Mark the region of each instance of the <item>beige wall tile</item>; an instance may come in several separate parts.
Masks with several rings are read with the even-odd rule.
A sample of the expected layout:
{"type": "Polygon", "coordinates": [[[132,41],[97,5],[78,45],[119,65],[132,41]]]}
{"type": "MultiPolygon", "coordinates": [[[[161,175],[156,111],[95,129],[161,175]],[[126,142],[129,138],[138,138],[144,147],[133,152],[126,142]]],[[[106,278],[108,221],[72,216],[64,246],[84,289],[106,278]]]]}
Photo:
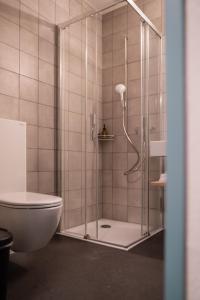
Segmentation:
{"type": "Polygon", "coordinates": [[[119,83],[123,83],[125,80],[125,66],[123,65],[121,66],[117,66],[112,69],[113,84],[115,85],[119,83]]]}
{"type": "Polygon", "coordinates": [[[102,158],[103,170],[112,170],[113,166],[112,157],[112,153],[104,153],[102,158]]]}
{"type": "Polygon", "coordinates": [[[81,209],[73,209],[75,210],[71,210],[68,215],[69,221],[69,226],[70,228],[76,226],[81,225],[82,223],[82,214],[81,209]]]}
{"type": "Polygon", "coordinates": [[[19,71],[19,50],[17,50],[8,46],[4,44],[0,43],[0,54],[1,52],[0,59],[0,67],[1,67],[10,71],[12,71],[18,73],[19,71]]]}
{"type": "Polygon", "coordinates": [[[113,190],[113,203],[114,205],[127,206],[127,188],[120,188],[114,187],[113,190]]]}
{"type": "Polygon", "coordinates": [[[81,189],[82,184],[81,177],[81,172],[79,171],[72,171],[70,172],[69,173],[69,190],[77,190],[81,189]]]}
{"type": "Polygon", "coordinates": [[[38,123],[38,105],[36,103],[28,101],[20,100],[20,120],[26,122],[31,125],[37,125],[38,123]]]}
{"type": "Polygon", "coordinates": [[[38,127],[36,126],[31,125],[27,125],[27,147],[30,148],[38,148],[38,127]]]}
{"type": "Polygon", "coordinates": [[[56,42],[55,36],[56,28],[54,24],[51,24],[43,19],[39,19],[39,36],[48,41],[52,43],[53,44],[57,43],[56,42]]]}
{"type": "Polygon", "coordinates": [[[81,77],[78,76],[71,73],[69,75],[69,86],[70,92],[77,93],[78,95],[82,95],[82,86],[81,77]]]}
{"type": "Polygon", "coordinates": [[[136,207],[128,207],[128,222],[132,223],[136,223],[140,224],[141,222],[141,209],[136,207]]]}
{"type": "Polygon", "coordinates": [[[102,94],[103,102],[111,102],[112,100],[112,85],[108,86],[103,86],[102,89],[102,94]]]}
{"type": "Polygon", "coordinates": [[[103,117],[106,121],[106,119],[111,119],[112,117],[112,106],[113,108],[112,102],[107,102],[109,103],[105,102],[107,103],[103,103],[103,117]]]}
{"type": "Polygon", "coordinates": [[[102,215],[103,213],[103,218],[110,219],[114,218],[113,217],[112,210],[113,210],[112,208],[112,204],[103,204],[103,210],[102,215]]]}
{"type": "Polygon", "coordinates": [[[127,188],[127,178],[124,174],[124,171],[126,170],[120,171],[117,170],[113,171],[113,187],[122,188],[127,188]]]}
{"type": "Polygon", "coordinates": [[[21,0],[21,4],[22,3],[26,6],[27,6],[31,9],[37,12],[38,10],[38,0],[21,0]]]}
{"type": "Polygon", "coordinates": [[[140,79],[141,77],[141,66],[140,62],[134,62],[129,64],[128,65],[128,76],[129,80],[133,80],[140,79]]]}
{"type": "Polygon", "coordinates": [[[113,53],[113,66],[117,66],[124,65],[125,61],[125,53],[124,49],[119,49],[121,50],[115,51],[113,53]]]}
{"type": "Polygon", "coordinates": [[[82,153],[80,152],[75,152],[69,151],[68,156],[69,171],[73,170],[75,171],[79,170],[79,172],[82,168],[82,153]]]}
{"type": "Polygon", "coordinates": [[[39,104],[39,126],[51,128],[55,128],[55,111],[53,107],[48,106],[39,104]]]}
{"type": "Polygon", "coordinates": [[[28,149],[27,152],[27,171],[30,172],[37,172],[38,170],[38,150],[36,149],[28,149]]]}
{"type": "Polygon", "coordinates": [[[0,88],[0,93],[10,96],[18,98],[19,96],[19,75],[15,73],[1,69],[0,70],[0,83],[1,81],[0,88]],[[13,84],[10,84],[11,83],[13,84]]]}
{"type": "Polygon", "coordinates": [[[19,48],[19,26],[1,17],[0,18],[0,41],[10,46],[17,48],[19,48]]]}
{"type": "Polygon", "coordinates": [[[34,56],[38,56],[38,36],[27,30],[23,28],[20,28],[20,49],[24,52],[25,52],[34,56]]]}
{"type": "Polygon", "coordinates": [[[53,172],[39,172],[39,191],[40,193],[44,193],[51,194],[55,192],[55,173],[53,172]]]}
{"type": "Polygon", "coordinates": [[[55,1],[49,0],[39,0],[39,14],[52,23],[55,23],[55,1]]]}
{"type": "Polygon", "coordinates": [[[11,97],[1,94],[0,95],[0,117],[3,118],[14,119],[18,119],[19,117],[19,100],[16,98],[11,97]]]}
{"type": "Polygon", "coordinates": [[[140,61],[141,49],[139,42],[138,44],[134,45],[129,45],[128,48],[128,63],[134,62],[136,61],[140,61]]]}
{"type": "Polygon", "coordinates": [[[118,135],[120,136],[115,136],[113,143],[113,152],[127,152],[127,140],[125,136],[123,135],[118,135]]]}
{"type": "Polygon", "coordinates": [[[81,133],[82,131],[82,118],[81,114],[80,114],[69,112],[68,117],[69,115],[69,131],[77,132],[81,133]]]}
{"type": "Polygon", "coordinates": [[[54,87],[45,83],[41,82],[39,82],[39,103],[42,104],[51,106],[55,106],[56,104],[55,98],[55,94],[56,92],[54,87]]]}
{"type": "Polygon", "coordinates": [[[105,37],[111,34],[112,34],[113,29],[112,18],[109,19],[104,21],[103,19],[103,23],[102,30],[103,37],[105,37]]]}
{"type": "Polygon", "coordinates": [[[51,85],[55,85],[55,70],[53,65],[46,62],[42,60],[39,60],[39,80],[43,82],[51,85]]]}
{"type": "Polygon", "coordinates": [[[109,204],[107,203],[112,203],[112,187],[103,187],[103,205],[104,203],[109,204]]]}
{"type": "Polygon", "coordinates": [[[82,111],[82,105],[85,105],[82,103],[82,99],[81,96],[73,93],[70,93],[69,98],[69,111],[76,113],[79,113],[79,115],[82,111]]]}
{"type": "Polygon", "coordinates": [[[39,150],[39,171],[46,172],[50,172],[55,171],[55,152],[52,150],[39,150]]]}
{"type": "Polygon", "coordinates": [[[162,9],[161,4],[162,4],[160,0],[152,0],[154,1],[149,1],[149,2],[144,4],[144,12],[151,20],[156,18],[160,18],[162,14],[162,9]]]}
{"type": "Polygon", "coordinates": [[[23,52],[20,52],[20,74],[27,76],[34,79],[38,79],[38,59],[35,57],[23,52]]]}
{"type": "Polygon", "coordinates": [[[82,65],[83,63],[81,59],[73,55],[70,55],[69,71],[78,76],[81,76],[82,69],[82,65]]]}
{"type": "Polygon", "coordinates": [[[81,134],[77,133],[75,133],[69,132],[69,150],[74,151],[81,151],[82,149],[82,138],[81,134]]]}
{"type": "Polygon", "coordinates": [[[27,191],[32,192],[38,192],[38,172],[27,172],[27,191]]]}
{"type": "Polygon", "coordinates": [[[42,38],[40,38],[39,41],[39,58],[51,64],[55,64],[56,63],[56,59],[55,54],[56,54],[55,50],[55,46],[53,44],[42,38]]]}
{"type": "Polygon", "coordinates": [[[81,208],[82,204],[82,194],[81,190],[72,190],[74,191],[69,191],[69,204],[68,209],[70,210],[77,209],[81,208]]]}
{"type": "MultiPolygon", "coordinates": [[[[69,15],[69,6],[67,9],[63,9],[63,8],[57,5],[57,1],[56,3],[56,15],[55,17],[56,21],[55,19],[56,24],[60,24],[64,22],[66,22],[67,19],[68,21],[69,15]]],[[[66,1],[66,5],[67,7],[67,3],[66,1]]]]}
{"type": "Polygon", "coordinates": [[[111,35],[104,37],[103,38],[102,51],[103,53],[112,52],[113,48],[113,36],[111,33],[111,35]]]}
{"type": "Polygon", "coordinates": [[[48,128],[44,128],[40,127],[39,130],[39,148],[42,149],[55,149],[55,130],[53,129],[48,128]]]}
{"type": "Polygon", "coordinates": [[[34,102],[38,102],[38,81],[35,80],[25,76],[20,76],[20,98],[27,100],[33,101],[34,102]]]}
{"type": "Polygon", "coordinates": [[[70,36],[69,43],[69,54],[72,55],[79,57],[77,58],[82,58],[82,44],[81,40],[80,40],[77,38],[73,36],[70,36]]]}
{"type": "Polygon", "coordinates": [[[18,0],[1,0],[0,5],[0,15],[7,19],[8,20],[14,23],[19,24],[19,6],[20,4],[18,0]]]}
{"type": "Polygon", "coordinates": [[[113,170],[126,170],[127,168],[127,154],[125,153],[113,153],[113,170]]]}
{"type": "Polygon", "coordinates": [[[142,189],[135,189],[131,188],[133,189],[128,189],[128,206],[141,207],[142,205],[142,189]]]}
{"type": "Polygon", "coordinates": [[[113,36],[113,50],[118,51],[116,50],[124,49],[125,45],[125,37],[127,34],[126,30],[124,30],[124,31],[116,33],[113,36]]]}
{"type": "Polygon", "coordinates": [[[38,33],[38,14],[34,11],[30,9],[26,6],[25,5],[21,5],[20,18],[20,26],[36,34],[38,33]]]}
{"type": "Polygon", "coordinates": [[[127,206],[123,205],[125,206],[119,205],[113,205],[113,219],[121,221],[127,222],[127,206]]]}

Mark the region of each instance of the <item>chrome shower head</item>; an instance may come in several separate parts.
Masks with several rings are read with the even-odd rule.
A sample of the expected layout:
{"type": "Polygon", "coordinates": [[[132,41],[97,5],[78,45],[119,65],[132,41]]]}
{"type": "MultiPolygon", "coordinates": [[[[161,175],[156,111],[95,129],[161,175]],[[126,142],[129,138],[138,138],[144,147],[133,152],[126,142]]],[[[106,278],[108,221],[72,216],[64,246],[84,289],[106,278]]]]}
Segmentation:
{"type": "Polygon", "coordinates": [[[122,102],[122,107],[125,108],[126,106],[126,102],[124,96],[124,94],[126,91],[127,90],[125,85],[123,84],[118,84],[115,86],[115,90],[119,95],[120,93],[121,104],[122,102]]]}

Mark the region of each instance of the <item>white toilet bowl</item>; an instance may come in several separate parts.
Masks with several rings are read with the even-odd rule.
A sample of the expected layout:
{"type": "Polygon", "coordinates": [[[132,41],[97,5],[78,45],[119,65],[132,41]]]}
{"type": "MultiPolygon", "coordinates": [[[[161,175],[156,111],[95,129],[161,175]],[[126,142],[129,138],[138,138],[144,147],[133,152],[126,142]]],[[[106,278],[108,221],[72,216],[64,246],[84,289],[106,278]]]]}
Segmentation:
{"type": "Polygon", "coordinates": [[[13,192],[9,193],[0,193],[0,227],[9,230],[13,234],[14,242],[12,248],[13,251],[23,252],[34,251],[43,247],[49,242],[56,230],[60,220],[62,209],[62,198],[55,196],[48,195],[36,193],[24,192],[13,192]]]}
{"type": "Polygon", "coordinates": [[[7,229],[12,233],[14,240],[12,248],[15,251],[23,252],[32,251],[42,248],[49,242],[56,230],[60,220],[62,208],[62,199],[59,197],[43,194],[27,192],[27,166],[26,168],[27,157],[26,148],[27,150],[26,135],[26,123],[19,121],[4,119],[0,119],[0,135],[1,139],[0,148],[0,227],[7,229]]]}

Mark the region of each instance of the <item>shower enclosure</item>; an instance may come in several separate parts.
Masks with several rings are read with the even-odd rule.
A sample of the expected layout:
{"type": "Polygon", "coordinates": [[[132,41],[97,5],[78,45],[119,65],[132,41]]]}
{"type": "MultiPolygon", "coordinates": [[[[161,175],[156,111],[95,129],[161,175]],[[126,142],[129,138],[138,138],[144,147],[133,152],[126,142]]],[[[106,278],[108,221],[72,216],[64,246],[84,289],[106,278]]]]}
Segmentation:
{"type": "Polygon", "coordinates": [[[132,1],[128,0],[121,2],[97,12],[87,13],[60,25],[59,30],[59,95],[58,118],[58,152],[59,172],[58,181],[60,193],[64,200],[64,208],[60,232],[66,235],[89,240],[128,249],[137,242],[162,229],[163,223],[161,196],[161,191],[150,185],[152,181],[158,179],[163,167],[162,159],[149,156],[149,140],[160,140],[162,135],[162,122],[161,117],[162,105],[160,81],[161,76],[161,36],[156,28],[132,1]],[[123,104],[119,95],[116,91],[116,84],[123,84],[125,88],[123,95],[126,106],[124,110],[124,123],[129,138],[136,145],[134,149],[124,132],[123,123],[123,104]],[[133,170],[132,166],[138,161],[137,168],[133,170]]]}

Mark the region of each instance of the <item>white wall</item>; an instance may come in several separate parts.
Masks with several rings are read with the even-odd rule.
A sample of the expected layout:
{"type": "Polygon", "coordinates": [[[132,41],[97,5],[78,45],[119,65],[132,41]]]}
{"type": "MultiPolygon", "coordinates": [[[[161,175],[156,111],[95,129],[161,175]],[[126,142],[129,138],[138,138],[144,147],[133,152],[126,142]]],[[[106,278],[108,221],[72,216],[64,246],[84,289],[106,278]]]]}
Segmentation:
{"type": "Polygon", "coordinates": [[[187,162],[187,223],[186,227],[187,233],[186,248],[187,270],[187,300],[200,300],[200,0],[187,0],[186,3],[186,79],[186,114],[187,124],[186,128],[187,136],[187,144],[186,148],[187,162]]]}

